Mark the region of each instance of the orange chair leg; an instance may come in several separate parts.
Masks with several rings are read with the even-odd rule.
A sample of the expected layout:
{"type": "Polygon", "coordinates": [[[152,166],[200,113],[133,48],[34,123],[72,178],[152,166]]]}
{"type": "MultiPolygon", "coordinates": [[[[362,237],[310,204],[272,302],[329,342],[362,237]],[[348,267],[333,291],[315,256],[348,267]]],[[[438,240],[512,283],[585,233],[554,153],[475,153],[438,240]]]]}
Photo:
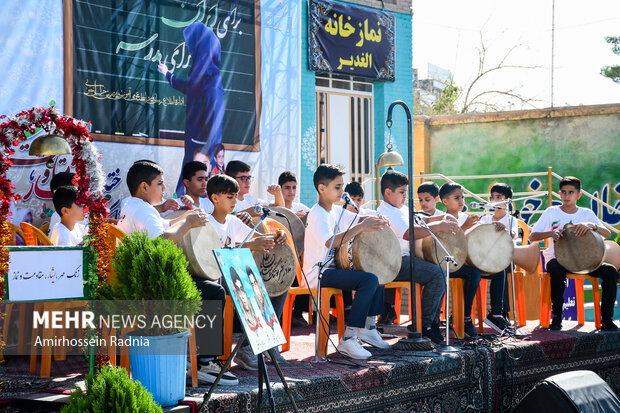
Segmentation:
{"type": "Polygon", "coordinates": [[[584,283],[584,279],[574,279],[576,304],[577,316],[578,325],[584,325],[585,321],[584,300],[584,289],[583,287],[584,283]]]}
{"type": "MultiPolygon", "coordinates": [[[[480,281],[479,286],[476,292],[475,299],[475,304],[477,312],[478,322],[478,329],[480,334],[484,333],[484,322],[485,312],[487,305],[487,279],[482,278],[480,281]]],[[[472,307],[472,315],[474,314],[474,310],[472,307]]]]}
{"type": "MultiPolygon", "coordinates": [[[[422,303],[421,305],[422,299],[422,286],[416,283],[415,287],[416,301],[416,326],[418,332],[422,332],[422,303]]],[[[408,304],[409,312],[409,321],[412,320],[411,301],[410,299],[408,304]]]]}
{"type": "Polygon", "coordinates": [[[464,338],[464,293],[463,289],[464,287],[464,283],[462,279],[455,278],[450,280],[451,286],[452,304],[453,326],[456,336],[461,339],[464,338]]]}
{"type": "Polygon", "coordinates": [[[594,311],[595,325],[597,329],[601,329],[601,323],[600,292],[598,279],[592,277],[591,281],[593,294],[594,307],[594,311]]]}
{"type": "Polygon", "coordinates": [[[327,289],[321,289],[321,302],[320,317],[318,317],[317,322],[321,324],[319,324],[319,345],[318,352],[320,357],[326,357],[328,338],[329,325],[330,307],[329,301],[332,293],[327,289]]]}
{"type": "Polygon", "coordinates": [[[285,302],[282,317],[282,324],[283,332],[287,341],[287,342],[282,345],[282,352],[290,350],[291,322],[293,303],[295,299],[295,295],[291,295],[290,292],[285,302]]]}
{"type": "Polygon", "coordinates": [[[311,325],[313,324],[313,298],[312,294],[310,294],[308,295],[309,299],[309,307],[308,316],[308,324],[311,325]]]}
{"type": "Polygon", "coordinates": [[[394,306],[396,317],[396,324],[400,324],[401,309],[402,301],[402,288],[398,287],[400,288],[394,288],[395,296],[394,306]]]}
{"type": "Polygon", "coordinates": [[[231,296],[226,294],[226,300],[224,312],[224,327],[223,331],[224,337],[224,345],[222,358],[225,360],[229,358],[232,351],[233,320],[234,318],[234,308],[231,296]]]}
{"type": "Polygon", "coordinates": [[[110,338],[115,334],[113,328],[104,328],[102,332],[102,336],[108,340],[108,351],[109,361],[112,366],[116,366],[116,360],[117,352],[116,341],[110,338]]]}
{"type": "MultiPolygon", "coordinates": [[[[525,305],[524,282],[525,273],[518,271],[520,272],[515,272],[514,281],[515,279],[515,292],[517,303],[510,304],[517,307],[510,307],[517,309],[517,327],[524,327],[527,323],[526,310],[525,305]]],[[[512,303],[512,293],[511,280],[508,284],[509,290],[509,296],[512,303]]],[[[512,277],[509,276],[510,281],[512,277]]]]}
{"type": "Polygon", "coordinates": [[[336,307],[337,326],[338,334],[338,339],[340,340],[344,334],[345,329],[344,310],[343,296],[341,292],[335,295],[336,307]]]}
{"type": "Polygon", "coordinates": [[[542,276],[542,280],[540,302],[540,313],[539,317],[540,321],[540,326],[544,328],[549,328],[550,322],[551,305],[550,288],[550,280],[549,275],[545,273],[542,276]]]}
{"type": "Polygon", "coordinates": [[[198,387],[197,366],[197,361],[196,338],[196,332],[195,327],[192,326],[190,329],[191,330],[191,334],[189,338],[189,349],[190,361],[191,377],[192,387],[198,387]]]}

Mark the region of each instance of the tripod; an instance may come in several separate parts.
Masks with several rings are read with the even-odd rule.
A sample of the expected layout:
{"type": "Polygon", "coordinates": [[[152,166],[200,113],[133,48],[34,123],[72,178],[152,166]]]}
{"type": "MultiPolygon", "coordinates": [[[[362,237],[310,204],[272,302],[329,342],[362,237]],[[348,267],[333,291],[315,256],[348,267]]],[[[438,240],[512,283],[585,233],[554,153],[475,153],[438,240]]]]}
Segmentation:
{"type": "MultiPolygon", "coordinates": [[[[265,384],[272,413],[276,413],[275,400],[272,391],[267,370],[264,359],[264,353],[258,354],[258,394],[256,410],[259,411],[262,401],[263,387],[263,383],[265,384]]],[[[208,402],[212,394],[222,377],[229,367],[238,350],[243,344],[248,336],[244,332],[214,382],[211,386],[208,393],[205,394],[203,401],[199,408],[198,412],[204,412],[208,411],[208,402]]],[[[293,396],[275,356],[274,352],[278,350],[272,348],[267,351],[273,364],[276,369],[282,383],[295,412],[299,412],[293,396]]]]}

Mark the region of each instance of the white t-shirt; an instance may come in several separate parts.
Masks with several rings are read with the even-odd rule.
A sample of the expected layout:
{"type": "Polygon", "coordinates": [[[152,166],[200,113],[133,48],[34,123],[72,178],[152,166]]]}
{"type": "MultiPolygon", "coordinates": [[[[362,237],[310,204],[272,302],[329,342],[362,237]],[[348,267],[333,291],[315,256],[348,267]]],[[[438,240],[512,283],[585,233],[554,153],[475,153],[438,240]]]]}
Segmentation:
{"type": "Polygon", "coordinates": [[[404,206],[400,208],[397,208],[388,203],[383,201],[375,213],[383,215],[390,220],[390,227],[396,235],[399,241],[401,249],[401,256],[410,256],[409,241],[403,238],[404,234],[409,230],[409,214],[408,207],[404,206]]]}
{"type": "Polygon", "coordinates": [[[468,214],[467,214],[460,211],[458,213],[458,217],[456,218],[459,226],[461,226],[464,224],[468,217],[468,214]]]}
{"type": "Polygon", "coordinates": [[[238,217],[228,214],[223,224],[219,222],[211,215],[209,215],[209,221],[215,229],[220,239],[223,248],[227,247],[234,248],[245,239],[252,229],[246,225],[238,217]]]}
{"type": "Polygon", "coordinates": [[[366,208],[360,208],[359,211],[359,216],[376,216],[378,213],[378,211],[366,208]]]}
{"type": "Polygon", "coordinates": [[[441,216],[445,214],[446,213],[438,209],[435,209],[435,212],[431,216],[433,217],[437,216],[441,216]]]}
{"type": "MultiPolygon", "coordinates": [[[[603,225],[593,211],[587,208],[578,207],[578,209],[574,214],[569,214],[561,210],[559,206],[552,206],[545,210],[538,221],[534,226],[531,233],[537,232],[537,233],[550,231],[564,228],[565,225],[570,223],[575,224],[589,222],[599,225],[603,225]]],[[[546,262],[548,262],[555,257],[554,246],[554,240],[549,237],[549,247],[544,250],[543,252],[546,262]]]]}
{"type": "Polygon", "coordinates": [[[51,234],[50,239],[53,245],[62,246],[75,246],[79,244],[83,241],[83,237],[88,233],[88,228],[80,223],[75,224],[74,228],[71,232],[62,222],[58,222],[54,227],[51,234]]]}
{"type": "MultiPolygon", "coordinates": [[[[513,217],[509,220],[509,214],[505,214],[498,222],[502,223],[505,227],[510,229],[513,234],[518,235],[518,229],[517,218],[513,217]],[[509,225],[511,221],[512,225],[509,225]]],[[[493,223],[493,217],[492,213],[487,215],[482,215],[478,223],[493,223]]]]}
{"type": "Polygon", "coordinates": [[[235,208],[233,211],[234,212],[244,211],[246,209],[254,206],[258,204],[265,207],[269,206],[269,203],[254,196],[246,193],[243,200],[237,200],[235,208]]]}
{"type": "MultiPolygon", "coordinates": [[[[331,211],[327,211],[318,204],[315,204],[308,213],[304,244],[304,262],[303,269],[309,284],[309,288],[316,288],[318,283],[318,266],[315,265],[324,260],[328,249],[324,244],[332,237],[342,209],[340,206],[333,205],[331,211]]],[[[342,232],[359,221],[359,216],[345,209],[337,233],[342,232]]],[[[332,259],[326,267],[335,267],[334,263],[332,259]]],[[[305,279],[301,282],[305,285],[305,279]]]]}
{"type": "MultiPolygon", "coordinates": [[[[61,221],[59,214],[55,211],[50,218],[50,221],[48,229],[48,236],[51,240],[51,236],[52,232],[56,225],[60,223],[61,221]]],[[[80,224],[88,228],[89,224],[88,215],[80,224]]],[[[19,225],[19,223],[16,224],[19,225]]]]}
{"type": "Polygon", "coordinates": [[[166,222],[160,215],[154,207],[143,200],[135,197],[130,197],[122,206],[118,227],[127,234],[137,231],[146,231],[151,240],[161,235],[167,227],[166,222]]]}
{"type": "Polygon", "coordinates": [[[291,211],[295,213],[300,212],[308,213],[310,210],[307,206],[301,203],[293,202],[292,201],[292,206],[290,209],[291,211]]]}

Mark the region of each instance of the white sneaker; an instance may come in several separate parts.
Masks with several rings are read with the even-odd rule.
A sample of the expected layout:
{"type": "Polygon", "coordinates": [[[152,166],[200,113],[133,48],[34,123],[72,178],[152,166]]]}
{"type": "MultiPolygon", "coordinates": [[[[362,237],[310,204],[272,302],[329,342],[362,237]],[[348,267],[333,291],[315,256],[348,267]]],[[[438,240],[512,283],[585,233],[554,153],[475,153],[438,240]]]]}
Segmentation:
{"type": "Polygon", "coordinates": [[[376,328],[370,329],[365,328],[359,330],[358,334],[358,338],[362,341],[375,347],[382,349],[390,349],[390,344],[384,341],[379,333],[376,328]]]}
{"type": "Polygon", "coordinates": [[[353,337],[348,339],[342,338],[339,343],[337,347],[337,351],[348,357],[355,359],[362,359],[364,360],[369,358],[373,355],[370,352],[363,348],[356,337],[353,337]]]}
{"type": "MultiPolygon", "coordinates": [[[[201,367],[198,371],[198,377],[199,381],[210,383],[214,383],[217,377],[221,373],[222,366],[219,362],[211,361],[205,364],[201,364],[201,367]]],[[[225,386],[235,386],[239,384],[238,378],[231,373],[230,371],[226,371],[222,376],[218,384],[225,386]]]]}

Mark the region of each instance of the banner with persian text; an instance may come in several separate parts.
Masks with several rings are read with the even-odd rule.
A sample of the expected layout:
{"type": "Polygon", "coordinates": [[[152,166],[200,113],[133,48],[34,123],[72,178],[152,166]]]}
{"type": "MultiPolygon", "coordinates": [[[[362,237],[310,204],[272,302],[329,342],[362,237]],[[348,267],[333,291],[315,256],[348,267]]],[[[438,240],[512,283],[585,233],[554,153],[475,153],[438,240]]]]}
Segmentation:
{"type": "Polygon", "coordinates": [[[225,143],[229,149],[256,150],[258,143],[258,109],[260,105],[260,33],[255,17],[255,0],[190,0],[181,2],[126,0],[111,8],[108,0],[73,0],[74,78],[74,117],[91,120],[94,134],[150,138],[164,140],[179,140],[193,147],[192,155],[199,149],[206,148],[203,154],[209,153],[216,144],[225,143]]]}
{"type": "Polygon", "coordinates": [[[373,9],[354,6],[345,3],[323,0],[310,0],[309,9],[308,41],[309,47],[309,69],[318,72],[333,72],[356,76],[361,76],[391,81],[395,81],[395,69],[394,14],[373,9]]]}

